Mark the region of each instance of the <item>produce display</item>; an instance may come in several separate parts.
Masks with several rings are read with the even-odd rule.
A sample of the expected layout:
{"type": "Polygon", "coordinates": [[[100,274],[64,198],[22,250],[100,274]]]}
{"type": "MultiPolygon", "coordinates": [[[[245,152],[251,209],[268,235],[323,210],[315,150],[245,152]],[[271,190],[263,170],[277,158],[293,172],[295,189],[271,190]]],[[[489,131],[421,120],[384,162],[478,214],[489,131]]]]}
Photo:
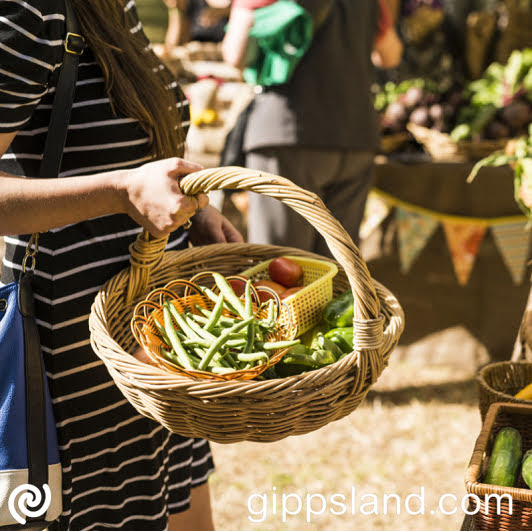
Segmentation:
{"type": "Polygon", "coordinates": [[[523,440],[519,431],[512,427],[504,427],[497,433],[484,479],[484,483],[494,485],[506,487],[516,487],[521,477],[526,485],[532,489],[532,448],[527,450],[523,455],[523,440]]]}
{"type": "Polygon", "coordinates": [[[494,444],[484,482],[490,484],[509,487],[513,487],[517,481],[522,454],[522,443],[521,436],[517,430],[511,427],[507,427],[500,430],[497,435],[494,444]]]}
{"type": "Polygon", "coordinates": [[[374,99],[374,105],[381,117],[381,131],[384,138],[403,133],[410,129],[421,144],[426,145],[427,130],[443,133],[452,145],[461,142],[501,141],[525,135],[532,120],[532,49],[527,48],[521,51],[515,50],[509,58],[506,64],[492,63],[480,79],[472,81],[465,86],[456,84],[438,84],[433,81],[422,79],[413,79],[404,81],[398,84],[388,82],[380,88],[374,99]],[[415,132],[415,126],[423,129],[415,132]]]}
{"type": "Polygon", "coordinates": [[[522,51],[517,50],[512,53],[505,66],[495,62],[489,66],[481,79],[473,81],[466,87],[467,103],[459,112],[456,124],[451,133],[451,138],[455,141],[468,140],[505,139],[520,136],[526,133],[528,126],[532,121],[532,49],[526,49],[522,51]]]}
{"type": "Polygon", "coordinates": [[[439,86],[435,83],[424,79],[414,79],[404,81],[398,84],[391,82],[386,83],[381,91],[375,97],[374,103],[376,110],[381,114],[381,130],[383,135],[394,134],[407,131],[407,123],[413,123],[423,127],[432,128],[441,132],[450,132],[452,128],[458,109],[463,102],[462,93],[460,87],[449,87],[439,86]]]}
{"type": "Polygon", "coordinates": [[[472,182],[482,167],[491,166],[499,166],[510,165],[514,171],[514,197],[519,207],[532,223],[532,124],[530,126],[528,137],[524,137],[508,142],[504,150],[499,150],[494,152],[489,156],[477,162],[470,174],[468,178],[468,182],[472,182]]]}

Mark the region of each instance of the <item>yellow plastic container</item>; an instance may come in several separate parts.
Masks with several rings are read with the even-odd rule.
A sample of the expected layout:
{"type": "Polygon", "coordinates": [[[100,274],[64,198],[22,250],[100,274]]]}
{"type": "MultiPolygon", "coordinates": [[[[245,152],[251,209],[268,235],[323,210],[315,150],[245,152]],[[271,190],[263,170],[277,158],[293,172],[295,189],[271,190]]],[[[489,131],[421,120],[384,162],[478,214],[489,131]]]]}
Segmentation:
{"type": "MultiPolygon", "coordinates": [[[[333,285],[332,280],[338,271],[337,265],[330,262],[298,256],[286,255],[285,257],[290,259],[299,264],[303,270],[303,288],[283,301],[288,307],[293,325],[297,326],[298,336],[314,327],[321,319],[322,308],[333,298],[333,285]]],[[[267,269],[273,258],[239,274],[254,281],[263,280],[271,280],[267,269]]],[[[285,310],[281,317],[281,323],[289,318],[285,310]]]]}

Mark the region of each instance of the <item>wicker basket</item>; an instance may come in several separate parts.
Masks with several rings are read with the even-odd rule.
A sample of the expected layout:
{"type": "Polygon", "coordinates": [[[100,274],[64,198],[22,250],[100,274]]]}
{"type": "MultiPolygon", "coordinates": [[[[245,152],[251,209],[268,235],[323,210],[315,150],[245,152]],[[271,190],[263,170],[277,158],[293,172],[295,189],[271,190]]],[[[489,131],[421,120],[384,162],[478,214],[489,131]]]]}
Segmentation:
{"type": "Polygon", "coordinates": [[[220,189],[248,190],[278,199],[305,217],[325,238],[341,269],[333,281],[334,294],[338,294],[351,287],[354,297],[354,352],[332,365],[307,373],[276,380],[254,381],[205,381],[178,375],[139,361],[129,354],[137,347],[129,325],[135,305],[149,292],[177,278],[189,278],[198,272],[215,270],[224,275],[235,274],[273,257],[287,254],[319,259],[324,258],[297,249],[267,245],[233,244],[212,245],[164,253],[166,239],[150,240],[149,235],[143,232],[131,247],[131,266],[109,280],[96,297],[89,321],[92,345],[96,353],[105,363],[116,384],[134,407],[142,414],[157,421],[171,431],[190,437],[202,437],[219,443],[231,443],[245,440],[267,442],[310,432],[351,413],[360,404],[387,364],[391,352],[397,343],[404,326],[404,316],[398,301],[386,288],[371,279],[360,253],[345,231],[316,195],[301,189],[286,179],[273,175],[240,168],[206,169],[184,177],[180,182],[183,192],[190,195],[220,189]]]}
{"type": "MultiPolygon", "coordinates": [[[[246,380],[255,378],[271,366],[278,362],[288,350],[288,348],[271,351],[268,363],[258,364],[251,368],[234,371],[228,373],[218,374],[206,370],[188,369],[176,364],[172,359],[168,360],[162,353],[165,348],[167,352],[173,348],[169,346],[155,324],[155,319],[160,323],[164,323],[163,308],[164,301],[170,301],[180,314],[185,311],[190,312],[196,315],[201,315],[198,307],[213,311],[215,304],[208,296],[201,292],[200,286],[205,285],[201,281],[213,276],[209,273],[201,274],[189,281],[180,279],[172,281],[162,288],[152,291],[147,298],[136,305],[131,325],[133,334],[148,356],[154,364],[164,367],[170,371],[178,374],[205,379],[231,380],[236,379],[246,380]]],[[[263,340],[268,341],[291,341],[297,336],[297,329],[292,322],[290,310],[286,310],[285,319],[281,320],[281,302],[278,298],[275,302],[275,327],[263,340]]],[[[257,304],[259,295],[252,287],[253,314],[260,319],[266,319],[268,315],[268,308],[262,308],[257,304]]],[[[231,317],[239,316],[225,309],[223,315],[231,317]]],[[[229,280],[239,277],[228,277],[229,280]]]]}
{"type": "Polygon", "coordinates": [[[380,140],[380,153],[387,154],[399,151],[402,147],[406,145],[412,138],[409,132],[404,132],[386,135],[381,135],[380,140]]]}
{"type": "Polygon", "coordinates": [[[407,127],[414,137],[416,141],[420,143],[435,161],[452,162],[458,162],[477,161],[489,155],[498,150],[504,149],[510,139],[490,140],[476,141],[464,141],[454,142],[449,135],[441,132],[423,127],[410,123],[407,127]]]}
{"type": "MultiPolygon", "coordinates": [[[[289,318],[300,335],[314,327],[320,321],[322,308],[333,298],[333,279],[338,270],[334,263],[322,260],[316,260],[304,257],[286,256],[301,266],[304,272],[302,289],[284,300],[288,308],[289,316],[285,311],[281,317],[281,322],[286,322],[289,318]]],[[[256,266],[241,273],[245,277],[254,280],[269,280],[268,267],[271,260],[267,260],[256,266]]]]}
{"type": "Polygon", "coordinates": [[[532,491],[526,485],[520,475],[516,487],[505,487],[481,483],[487,469],[488,461],[496,434],[501,428],[510,426],[518,430],[522,438],[523,453],[532,447],[532,405],[527,406],[512,404],[496,403],[491,406],[480,434],[476,442],[475,447],[466,475],[466,488],[468,493],[478,497],[478,507],[471,503],[470,510],[478,512],[474,515],[475,531],[519,531],[532,528],[532,491]],[[500,510],[496,498],[489,495],[506,495],[500,502],[500,510]],[[510,508],[509,497],[511,497],[511,512],[510,508]]]}
{"type": "Polygon", "coordinates": [[[497,402],[512,403],[523,405],[532,405],[532,402],[520,399],[517,399],[513,396],[532,382],[532,362],[512,362],[508,361],[492,363],[481,369],[477,377],[477,383],[479,395],[479,404],[482,420],[484,420],[489,408],[492,404],[497,402]]]}

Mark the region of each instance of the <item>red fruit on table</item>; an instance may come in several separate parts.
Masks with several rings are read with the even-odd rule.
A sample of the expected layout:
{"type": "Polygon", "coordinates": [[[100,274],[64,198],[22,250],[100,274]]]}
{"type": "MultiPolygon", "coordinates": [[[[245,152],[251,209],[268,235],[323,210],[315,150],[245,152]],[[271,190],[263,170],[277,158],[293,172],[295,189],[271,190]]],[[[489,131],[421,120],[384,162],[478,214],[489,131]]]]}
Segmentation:
{"type": "Polygon", "coordinates": [[[288,288],[294,287],[300,285],[303,280],[303,270],[301,266],[292,260],[285,257],[278,257],[271,261],[268,268],[269,275],[272,280],[288,288]]]}

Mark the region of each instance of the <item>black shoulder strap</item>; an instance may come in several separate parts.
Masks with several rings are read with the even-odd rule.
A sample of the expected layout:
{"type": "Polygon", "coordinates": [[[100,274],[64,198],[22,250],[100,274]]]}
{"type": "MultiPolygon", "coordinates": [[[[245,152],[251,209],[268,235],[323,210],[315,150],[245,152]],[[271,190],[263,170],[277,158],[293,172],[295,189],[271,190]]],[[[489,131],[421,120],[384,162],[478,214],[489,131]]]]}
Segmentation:
{"type": "MultiPolygon", "coordinates": [[[[28,482],[39,488],[48,483],[48,474],[45,385],[45,375],[42,357],[40,340],[33,309],[33,295],[31,289],[32,270],[27,272],[23,269],[19,284],[19,308],[23,317],[25,352],[26,418],[27,433],[26,440],[28,459],[28,482]]],[[[69,121],[77,75],[79,57],[85,46],[84,39],[80,36],[76,16],[68,0],[66,0],[66,26],[65,51],[57,86],[45,148],[39,176],[53,178],[58,176],[69,121]]],[[[35,523],[35,529],[44,529],[48,524],[40,526],[34,522],[45,519],[45,514],[40,518],[28,518],[28,529],[33,529],[30,524],[35,523]]]]}
{"type": "Polygon", "coordinates": [[[56,178],[59,174],[74,95],[75,87],[77,78],[79,58],[85,47],[85,40],[80,34],[79,22],[69,0],[66,0],[66,24],[65,51],[57,85],[43,156],[39,173],[40,178],[56,178]]]}

